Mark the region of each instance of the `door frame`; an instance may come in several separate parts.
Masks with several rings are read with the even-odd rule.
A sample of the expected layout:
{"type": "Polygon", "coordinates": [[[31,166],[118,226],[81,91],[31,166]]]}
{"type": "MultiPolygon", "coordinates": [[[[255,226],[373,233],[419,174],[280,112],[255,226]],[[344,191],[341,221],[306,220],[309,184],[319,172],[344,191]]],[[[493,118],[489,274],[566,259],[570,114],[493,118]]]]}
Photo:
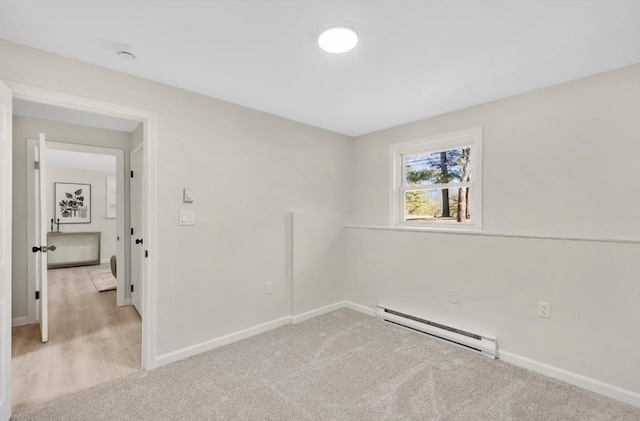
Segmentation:
{"type": "MultiPolygon", "coordinates": [[[[117,277],[116,304],[120,306],[128,305],[129,301],[126,297],[126,288],[127,282],[126,271],[127,267],[126,250],[126,208],[128,200],[125,200],[124,188],[125,184],[125,169],[124,150],[115,148],[101,147],[79,144],[66,143],[62,141],[46,140],[47,150],[60,150],[73,151],[111,156],[115,157],[116,165],[117,199],[116,224],[116,233],[121,240],[117,242],[116,252],[117,258],[117,277]]],[[[33,180],[36,171],[32,171],[34,158],[30,153],[31,147],[36,145],[37,140],[28,138],[27,143],[27,193],[28,197],[27,206],[27,239],[35,238],[35,228],[31,222],[35,217],[35,210],[33,186],[33,180]]],[[[28,312],[26,324],[31,324],[38,321],[38,306],[33,298],[37,289],[35,271],[35,259],[30,250],[26,250],[27,258],[27,277],[28,281],[27,294],[28,312]]]]}
{"type": "MultiPolygon", "coordinates": [[[[131,261],[130,274],[130,285],[133,285],[134,275],[134,246],[132,243],[134,239],[137,235],[129,236],[130,263],[131,261]]],[[[133,230],[133,214],[132,210],[134,201],[132,200],[133,194],[132,183],[133,177],[128,177],[129,187],[129,198],[130,220],[130,226],[133,230]]],[[[132,163],[132,159],[133,155],[142,152],[144,158],[144,144],[139,144],[130,150],[129,155],[129,167],[133,175],[134,171],[132,163]]],[[[133,299],[133,290],[130,294],[130,304],[138,310],[133,299]]],[[[140,295],[141,301],[140,303],[143,309],[141,315],[142,317],[144,314],[144,303],[140,295]]],[[[145,169],[143,164],[142,172],[144,173],[145,169]]],[[[142,270],[144,271],[144,264],[142,270]]],[[[144,278],[144,272],[142,277],[144,278]]]]}
{"type": "Polygon", "coordinates": [[[78,96],[58,91],[33,86],[7,80],[2,80],[13,93],[13,98],[34,102],[138,121],[143,124],[143,217],[143,234],[146,244],[148,255],[144,262],[145,267],[141,293],[143,302],[142,331],[142,370],[149,370],[156,367],[156,306],[157,286],[155,282],[157,270],[156,248],[157,218],[156,214],[157,204],[156,152],[156,116],[155,112],[131,107],[124,105],[78,96]]]}

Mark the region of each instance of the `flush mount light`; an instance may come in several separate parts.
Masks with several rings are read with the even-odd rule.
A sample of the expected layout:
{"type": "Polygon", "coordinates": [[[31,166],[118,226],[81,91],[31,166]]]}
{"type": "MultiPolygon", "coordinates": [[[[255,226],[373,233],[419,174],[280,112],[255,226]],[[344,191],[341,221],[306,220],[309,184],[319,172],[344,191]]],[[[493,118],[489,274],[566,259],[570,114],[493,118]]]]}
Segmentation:
{"type": "Polygon", "coordinates": [[[354,48],[358,43],[358,35],[353,29],[342,26],[335,27],[332,27],[325,30],[318,36],[318,44],[320,48],[327,52],[336,54],[348,52],[354,48]]]}
{"type": "Polygon", "coordinates": [[[116,44],[114,47],[115,50],[117,55],[123,59],[127,61],[132,61],[136,59],[138,55],[136,51],[130,46],[123,44],[116,44]]]}

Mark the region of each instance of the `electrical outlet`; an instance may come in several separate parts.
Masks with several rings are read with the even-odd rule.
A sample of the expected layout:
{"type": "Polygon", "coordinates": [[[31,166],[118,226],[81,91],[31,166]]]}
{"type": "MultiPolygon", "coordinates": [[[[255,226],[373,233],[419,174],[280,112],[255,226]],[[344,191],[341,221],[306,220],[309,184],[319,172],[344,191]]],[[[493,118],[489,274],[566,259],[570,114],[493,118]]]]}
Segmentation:
{"type": "Polygon", "coordinates": [[[265,294],[272,294],[272,284],[271,282],[267,282],[265,285],[265,294]]]}
{"type": "Polygon", "coordinates": [[[455,304],[459,303],[458,302],[458,291],[456,290],[450,289],[449,292],[449,302],[455,304]]]}
{"type": "Polygon", "coordinates": [[[539,302],[538,311],[539,318],[540,317],[550,319],[551,313],[551,304],[547,302],[539,302]]]}

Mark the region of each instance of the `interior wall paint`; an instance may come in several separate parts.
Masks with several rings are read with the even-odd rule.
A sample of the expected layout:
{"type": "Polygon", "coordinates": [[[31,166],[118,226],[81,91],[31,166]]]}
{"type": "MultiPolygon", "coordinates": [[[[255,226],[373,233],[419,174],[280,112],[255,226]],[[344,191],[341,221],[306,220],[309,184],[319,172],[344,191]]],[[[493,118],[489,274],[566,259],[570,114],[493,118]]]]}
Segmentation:
{"type": "Polygon", "coordinates": [[[351,211],[350,190],[353,141],[348,137],[214,99],[8,42],[2,41],[0,45],[0,78],[152,111],[157,115],[157,262],[157,279],[148,280],[157,283],[157,354],[161,355],[288,315],[291,310],[287,291],[289,258],[286,230],[291,210],[345,214],[351,211]],[[196,211],[196,226],[178,227],[178,210],[196,211]],[[182,190],[185,186],[195,188],[194,204],[182,204],[182,190]],[[274,290],[285,292],[265,295],[265,282],[272,282],[274,290]]]}
{"type": "Polygon", "coordinates": [[[109,260],[111,256],[116,254],[116,238],[117,234],[116,219],[106,219],[106,176],[115,175],[115,158],[113,164],[113,171],[93,171],[89,170],[48,166],[46,174],[47,180],[47,221],[54,219],[54,230],[56,229],[54,211],[56,204],[54,196],[55,192],[54,183],[61,182],[85,184],[91,185],[91,223],[85,224],[60,224],[60,232],[69,232],[96,231],[101,232],[101,242],[100,257],[101,261],[109,260]]]}
{"type": "Polygon", "coordinates": [[[640,245],[532,239],[521,239],[356,229],[348,229],[346,238],[349,261],[346,290],[346,299],[368,307],[379,305],[478,333],[498,337],[500,349],[639,393],[640,387],[640,245]],[[551,302],[551,320],[538,317],[538,301],[551,302]],[[448,303],[449,288],[459,291],[459,304],[448,303]]]}
{"type": "Polygon", "coordinates": [[[131,134],[131,150],[135,149],[138,145],[142,145],[143,143],[143,124],[139,124],[136,128],[131,134]]]}
{"type": "Polygon", "coordinates": [[[483,127],[483,230],[498,232],[595,237],[640,238],[640,195],[636,194],[640,189],[640,65],[634,65],[594,76],[500,100],[355,138],[355,219],[359,225],[388,225],[388,145],[477,126],[483,127]],[[623,198],[624,203],[616,204],[614,198],[623,198]]]}
{"type": "MultiPolygon", "coordinates": [[[[65,143],[86,145],[119,149],[130,151],[131,133],[107,130],[18,116],[13,116],[13,200],[12,247],[13,251],[12,260],[13,275],[12,280],[12,286],[13,318],[22,317],[27,317],[27,284],[28,280],[27,265],[27,253],[31,246],[27,241],[27,198],[26,194],[27,170],[26,165],[27,139],[37,139],[40,132],[45,132],[47,140],[65,143]]],[[[129,217],[128,206],[124,206],[126,210],[125,226],[129,229],[129,217]]],[[[125,153],[125,170],[129,172],[128,153],[125,153]]],[[[125,198],[128,198],[128,183],[125,183],[125,198]]]]}
{"type": "Polygon", "coordinates": [[[337,303],[344,300],[344,277],[345,265],[344,232],[345,216],[341,215],[312,212],[305,213],[295,212],[291,214],[293,221],[293,254],[292,258],[293,268],[292,308],[291,315],[295,316],[337,303]]]}
{"type": "MultiPolygon", "coordinates": [[[[346,235],[347,253],[346,299],[370,307],[381,304],[438,321],[496,335],[503,350],[617,386],[635,393],[640,392],[640,245],[633,244],[493,237],[416,232],[378,231],[349,228],[346,235]],[[537,317],[538,301],[551,302],[551,320],[537,317]],[[459,304],[448,302],[448,289],[459,290],[459,304]]],[[[483,126],[483,210],[485,230],[515,234],[640,239],[640,65],[628,67],[355,138],[355,225],[388,225],[388,144],[476,126],[483,126]]]]}

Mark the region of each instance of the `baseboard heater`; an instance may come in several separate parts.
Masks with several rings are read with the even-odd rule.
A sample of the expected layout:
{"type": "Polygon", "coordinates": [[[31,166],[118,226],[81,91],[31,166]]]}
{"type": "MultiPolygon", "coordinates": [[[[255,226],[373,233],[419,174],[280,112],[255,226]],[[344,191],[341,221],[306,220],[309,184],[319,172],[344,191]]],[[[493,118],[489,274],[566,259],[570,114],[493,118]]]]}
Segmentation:
{"type": "Polygon", "coordinates": [[[434,336],[477,351],[484,355],[494,359],[498,357],[497,338],[487,336],[469,332],[435,322],[410,315],[379,306],[376,306],[376,318],[381,319],[434,336]]]}

